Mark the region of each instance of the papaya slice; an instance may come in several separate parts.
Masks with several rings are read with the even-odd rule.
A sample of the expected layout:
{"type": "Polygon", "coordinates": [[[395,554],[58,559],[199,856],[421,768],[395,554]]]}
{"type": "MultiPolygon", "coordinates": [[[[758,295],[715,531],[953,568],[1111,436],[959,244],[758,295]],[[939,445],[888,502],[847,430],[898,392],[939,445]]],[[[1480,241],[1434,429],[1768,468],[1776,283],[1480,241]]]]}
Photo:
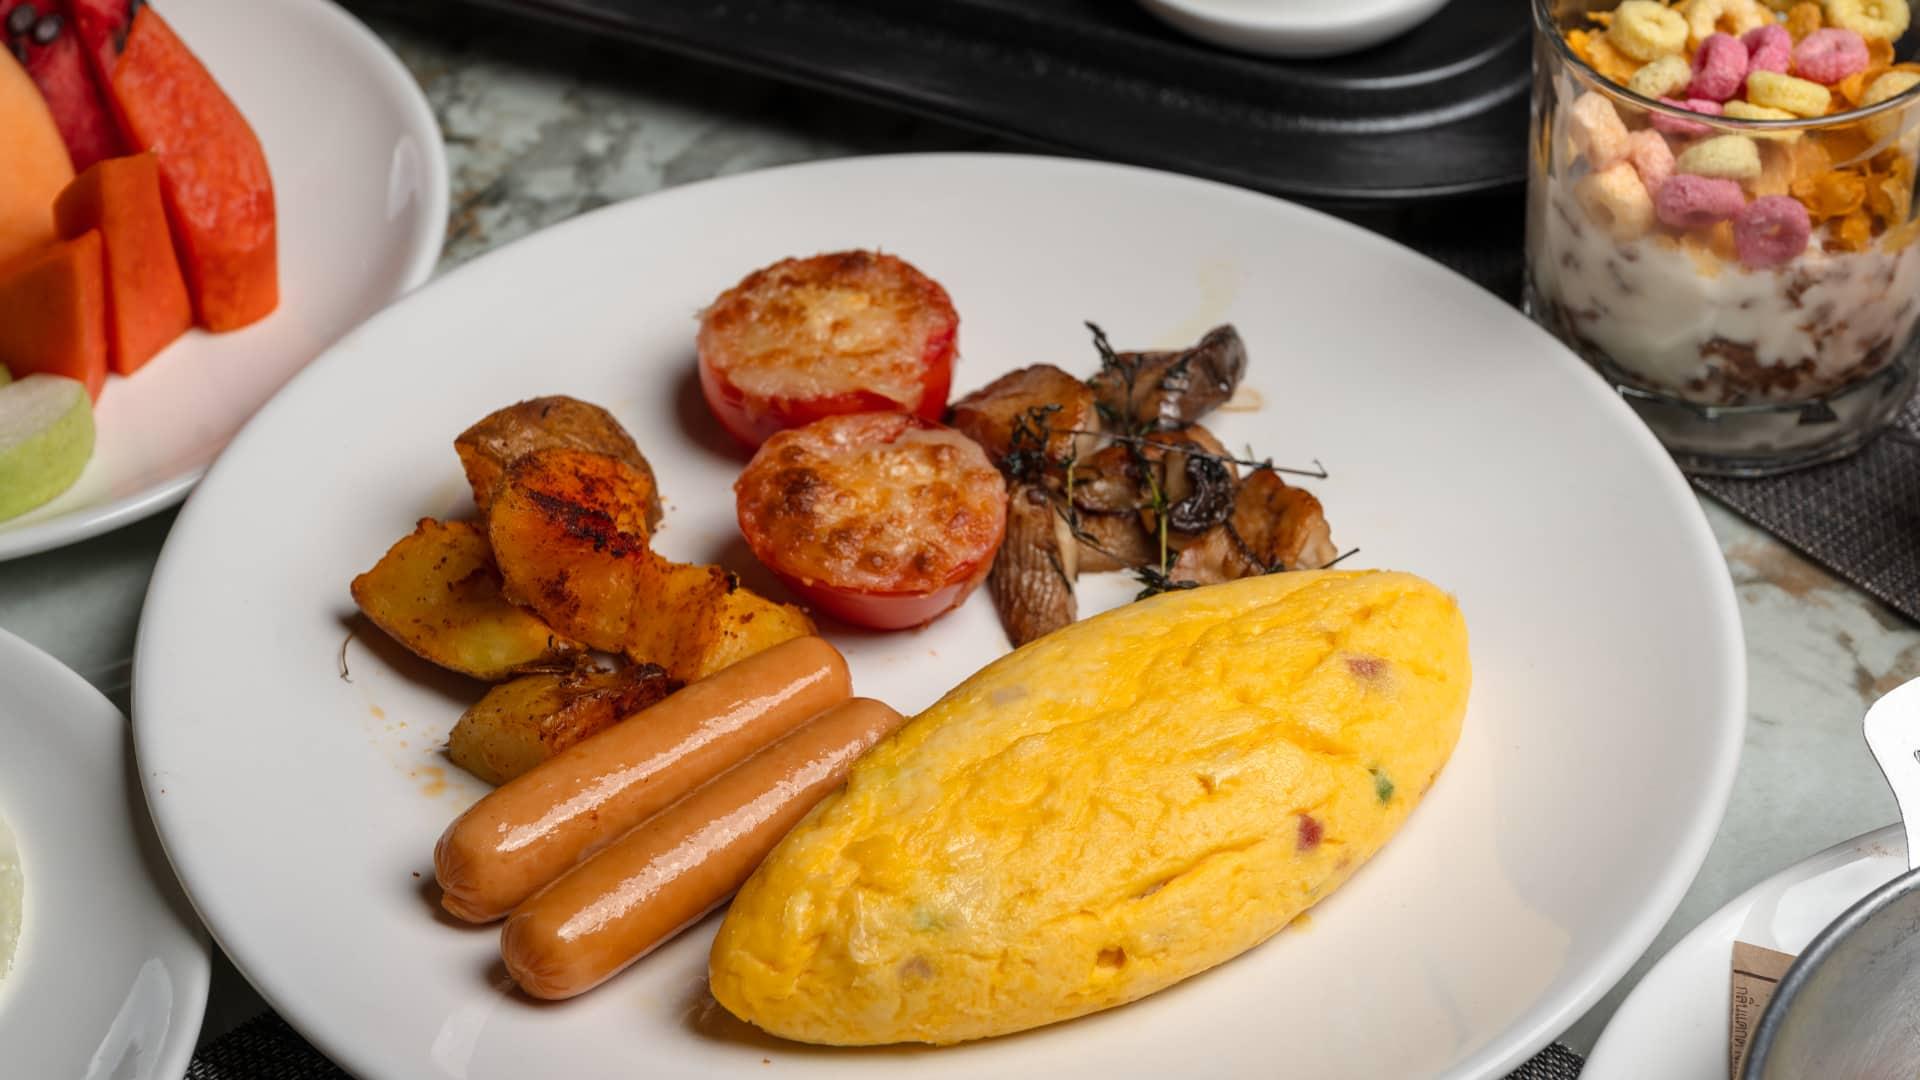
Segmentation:
{"type": "Polygon", "coordinates": [[[108,363],[113,372],[129,376],[192,326],[190,302],[173,246],[161,196],[157,160],[146,153],[101,161],[81,175],[61,193],[55,205],[56,227],[61,238],[73,239],[97,230],[103,243],[107,304],[108,363]]]}
{"type": "Polygon", "coordinates": [[[161,187],[178,255],[199,325],[222,332],[246,326],[272,313],[278,303],[277,244],[274,193],[265,153],[245,118],[195,56],[151,6],[140,5],[115,56],[110,35],[94,55],[111,61],[102,78],[132,146],[157,155],[161,187]]]}
{"type": "Polygon", "coordinates": [[[62,137],[75,170],[85,170],[97,161],[124,153],[122,137],[80,44],[80,37],[57,7],[57,0],[0,0],[0,35],[35,81],[62,137]]]}
{"type": "Polygon", "coordinates": [[[0,147],[6,147],[6,181],[0,184],[0,266],[30,250],[44,246],[55,238],[53,199],[74,177],[69,155],[52,116],[31,77],[8,50],[0,49],[0,147]]]}
{"type": "Polygon", "coordinates": [[[89,232],[74,239],[51,244],[10,264],[0,279],[0,362],[18,378],[41,372],[67,377],[83,382],[91,399],[97,399],[107,374],[106,293],[104,271],[103,243],[98,232],[89,232]]]}

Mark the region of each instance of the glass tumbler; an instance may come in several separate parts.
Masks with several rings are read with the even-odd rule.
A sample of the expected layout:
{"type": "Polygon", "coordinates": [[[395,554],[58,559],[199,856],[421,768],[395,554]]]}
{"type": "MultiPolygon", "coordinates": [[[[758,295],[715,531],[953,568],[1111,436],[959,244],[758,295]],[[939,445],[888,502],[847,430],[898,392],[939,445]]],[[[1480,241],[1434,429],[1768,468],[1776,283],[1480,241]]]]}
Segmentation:
{"type": "Polygon", "coordinates": [[[1762,476],[1843,457],[1868,442],[1913,394],[1920,367],[1914,332],[1920,313],[1920,231],[1914,217],[1915,162],[1920,143],[1920,66],[1900,63],[1889,38],[1867,38],[1867,67],[1826,85],[1824,106],[1811,80],[1743,77],[1727,104],[1718,103],[1699,63],[1687,62],[1708,35],[1727,35],[1714,49],[1756,44],[1755,28],[1777,24],[1796,45],[1819,26],[1820,4],[1770,5],[1757,0],[1696,0],[1669,10],[1692,24],[1678,60],[1638,61],[1608,25],[1619,0],[1534,0],[1536,43],[1528,196],[1526,304],[1531,315],[1584,358],[1624,396],[1688,472],[1713,475],[1762,476]],[[1747,96],[1794,104],[1799,112],[1744,101],[1747,96]]]}

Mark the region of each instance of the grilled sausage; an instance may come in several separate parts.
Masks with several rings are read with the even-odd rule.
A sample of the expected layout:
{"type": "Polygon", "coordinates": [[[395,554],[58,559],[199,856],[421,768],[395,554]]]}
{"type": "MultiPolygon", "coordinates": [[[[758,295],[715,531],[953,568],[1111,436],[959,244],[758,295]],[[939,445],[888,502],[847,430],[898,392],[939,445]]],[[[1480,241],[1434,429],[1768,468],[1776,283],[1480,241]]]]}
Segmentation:
{"type": "Polygon", "coordinates": [[[783,642],[690,685],[648,709],[564,751],[486,796],[451,824],[435,848],[435,867],[444,906],[454,916],[477,923],[499,918],[580,861],[669,804],[852,694],[845,659],[822,638],[805,637],[783,642]]]}
{"type": "Polygon", "coordinates": [[[541,999],[567,999],[599,985],[713,909],[737,890],[799,819],[842,782],[853,762],[902,723],[902,717],[888,706],[869,699],[854,699],[831,709],[664,810],[535,895],[513,913],[502,930],[501,949],[507,969],[524,992],[541,999]]]}

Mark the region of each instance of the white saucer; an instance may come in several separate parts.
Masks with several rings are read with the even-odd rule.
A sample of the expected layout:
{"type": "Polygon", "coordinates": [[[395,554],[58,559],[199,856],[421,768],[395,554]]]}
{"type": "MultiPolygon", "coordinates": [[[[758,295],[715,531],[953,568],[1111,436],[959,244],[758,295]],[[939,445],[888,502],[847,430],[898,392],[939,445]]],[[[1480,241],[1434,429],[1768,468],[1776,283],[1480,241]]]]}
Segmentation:
{"type": "Polygon", "coordinates": [[[0,1077],[88,1080],[177,1080],[187,1067],[202,1020],[210,977],[209,941],[181,893],[153,832],[136,773],[127,721],[115,707],[77,675],[15,636],[0,630],[0,811],[18,843],[24,886],[22,932],[12,971],[0,979],[0,1077]]]}
{"type": "Polygon", "coordinates": [[[1399,35],[1432,16],[1447,0],[1140,0],[1148,11],[1186,34],[1217,45],[1261,55],[1296,58],[1321,57],[1359,51],[1399,35]]]}
{"type": "Polygon", "coordinates": [[[1581,1075],[1582,1080],[1695,1080],[1726,1075],[1730,992],[1730,965],[1733,942],[1737,940],[1796,955],[1839,914],[1877,887],[1907,870],[1905,837],[1900,825],[1889,826],[1827,849],[1771,877],[1730,902],[1682,939],[1644,978],[1611,1019],[1581,1075]]]}

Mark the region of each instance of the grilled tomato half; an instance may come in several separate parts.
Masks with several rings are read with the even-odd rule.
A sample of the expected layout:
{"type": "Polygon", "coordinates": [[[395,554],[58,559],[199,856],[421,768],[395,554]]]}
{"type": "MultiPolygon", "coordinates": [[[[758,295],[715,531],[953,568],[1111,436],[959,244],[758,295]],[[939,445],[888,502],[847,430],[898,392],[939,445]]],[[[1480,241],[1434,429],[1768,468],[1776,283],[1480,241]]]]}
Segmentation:
{"type": "Polygon", "coordinates": [[[797,427],[828,416],[896,409],[937,421],[945,411],[956,350],[958,317],[944,288],[905,261],[887,254],[852,251],[783,261],[754,272],[715,300],[703,313],[697,340],[699,376],[707,405],[725,429],[744,444],[755,448],[777,431],[797,427]]]}
{"type": "Polygon", "coordinates": [[[923,624],[958,605],[986,577],[1006,528],[1006,485],[979,445],[958,431],[904,412],[876,412],[831,417],[773,435],[762,445],[735,484],[739,525],[755,556],[808,603],[847,622],[877,629],[897,629],[923,624]]]}

